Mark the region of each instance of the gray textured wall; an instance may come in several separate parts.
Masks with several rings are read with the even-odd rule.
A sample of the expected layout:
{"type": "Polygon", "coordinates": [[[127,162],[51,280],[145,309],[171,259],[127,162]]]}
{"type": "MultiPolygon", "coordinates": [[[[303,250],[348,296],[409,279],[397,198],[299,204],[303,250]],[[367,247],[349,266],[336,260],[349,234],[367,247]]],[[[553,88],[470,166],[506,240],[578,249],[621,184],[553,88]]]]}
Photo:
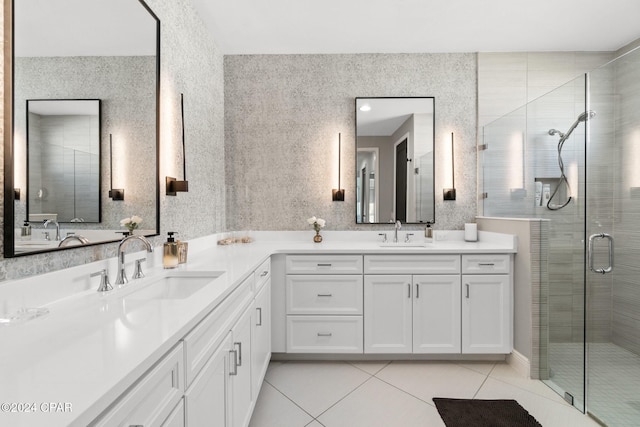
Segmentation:
{"type": "MultiPolygon", "coordinates": [[[[190,192],[167,198],[162,187],[160,204],[161,232],[172,231],[180,232],[180,238],[189,239],[224,230],[225,222],[224,187],[225,183],[223,147],[224,109],[223,82],[223,59],[189,0],[146,0],[161,22],[161,163],[160,176],[162,183],[166,175],[182,177],[180,113],[180,92],[185,94],[185,111],[187,178],[190,182],[190,192]]],[[[0,280],[27,276],[65,268],[115,256],[116,244],[108,244],[94,247],[69,250],[47,254],[0,260],[0,280]]],[[[154,244],[159,245],[163,240],[163,236],[154,239],[154,244]]]]}
{"type": "Polygon", "coordinates": [[[386,228],[387,226],[355,225],[355,97],[400,96],[435,96],[436,155],[436,229],[459,229],[476,216],[476,55],[472,53],[452,54],[366,54],[344,55],[242,55],[225,57],[225,146],[227,193],[227,225],[231,229],[282,230],[308,229],[305,219],[313,215],[327,219],[327,230],[386,228]],[[442,201],[443,169],[439,167],[450,144],[451,131],[456,133],[456,173],[457,201],[442,201]],[[346,191],[346,202],[331,202],[331,189],[337,186],[337,142],[338,132],[342,132],[342,186],[346,191]]]}

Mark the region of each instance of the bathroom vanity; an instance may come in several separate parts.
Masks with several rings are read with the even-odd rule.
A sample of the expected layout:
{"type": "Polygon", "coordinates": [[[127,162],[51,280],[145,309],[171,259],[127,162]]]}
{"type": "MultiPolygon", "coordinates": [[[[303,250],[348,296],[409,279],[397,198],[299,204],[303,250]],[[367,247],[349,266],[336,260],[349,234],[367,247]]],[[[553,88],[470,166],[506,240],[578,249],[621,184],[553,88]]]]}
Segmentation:
{"type": "MultiPolygon", "coordinates": [[[[102,296],[95,291],[98,282],[88,275],[103,267],[114,273],[115,260],[108,260],[2,285],[0,293],[5,304],[46,307],[50,312],[41,317],[0,327],[0,334],[5,350],[0,356],[0,400],[16,404],[0,414],[0,424],[18,426],[92,425],[241,426],[248,425],[272,352],[283,358],[394,358],[478,358],[508,354],[512,348],[512,271],[516,242],[513,236],[482,232],[478,243],[463,242],[460,232],[446,232],[444,239],[421,247],[382,247],[373,232],[326,232],[323,244],[312,243],[308,233],[257,233],[255,243],[216,246],[217,235],[190,241],[190,263],[175,270],[162,270],[159,250],[147,262],[147,276],[102,296]],[[47,410],[53,402],[59,410],[47,410]]],[[[137,256],[129,254],[128,270],[137,256]]]]}

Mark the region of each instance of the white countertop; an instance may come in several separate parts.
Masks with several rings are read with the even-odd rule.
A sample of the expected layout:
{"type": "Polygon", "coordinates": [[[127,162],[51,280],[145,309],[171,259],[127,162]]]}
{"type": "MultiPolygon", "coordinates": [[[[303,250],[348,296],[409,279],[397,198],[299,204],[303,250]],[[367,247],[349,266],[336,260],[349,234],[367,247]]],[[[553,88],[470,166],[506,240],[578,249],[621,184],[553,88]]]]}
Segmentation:
{"type": "MultiPolygon", "coordinates": [[[[48,315],[19,324],[0,327],[0,404],[17,404],[13,409],[29,410],[21,413],[6,412],[6,405],[0,410],[0,425],[29,426],[86,425],[96,417],[231,292],[263,262],[275,253],[315,254],[320,253],[413,253],[516,253],[517,247],[514,236],[480,232],[480,242],[473,243],[461,241],[459,232],[450,232],[445,239],[423,247],[381,248],[376,234],[367,232],[367,240],[353,241],[354,232],[322,232],[326,240],[318,244],[311,241],[312,233],[253,233],[257,242],[217,247],[214,243],[219,236],[197,239],[190,243],[189,263],[180,269],[195,271],[225,271],[223,275],[188,298],[177,300],[160,299],[146,300],[131,298],[132,293],[166,273],[160,264],[161,248],[157,248],[146,270],[147,277],[104,295],[96,293],[98,278],[88,280],[88,273],[107,267],[115,277],[115,260],[108,260],[0,285],[0,300],[5,307],[20,302],[23,306],[32,307],[34,302],[49,309],[48,315]],[[72,288],[75,292],[60,299],[51,288],[72,288]],[[53,301],[43,304],[44,294],[53,301]],[[50,403],[61,404],[56,408],[51,409],[50,403]],[[19,295],[19,289],[31,289],[19,295]]],[[[131,263],[143,252],[127,256],[127,272],[131,271],[131,263]]]]}

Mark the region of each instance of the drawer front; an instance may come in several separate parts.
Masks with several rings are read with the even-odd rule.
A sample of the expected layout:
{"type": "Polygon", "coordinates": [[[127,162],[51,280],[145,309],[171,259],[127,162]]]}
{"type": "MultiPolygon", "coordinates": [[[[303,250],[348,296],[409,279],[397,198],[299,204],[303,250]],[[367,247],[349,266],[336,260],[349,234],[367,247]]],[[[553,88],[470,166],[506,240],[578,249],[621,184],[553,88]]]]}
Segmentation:
{"type": "Polygon", "coordinates": [[[253,274],[247,279],[228,297],[201,322],[183,338],[184,343],[186,374],[186,386],[188,387],[229,331],[233,323],[253,298],[252,287],[254,280],[253,274]]]}
{"type": "Polygon", "coordinates": [[[361,275],[287,275],[286,280],[286,306],[287,314],[325,314],[348,315],[362,315],[363,299],[363,281],[361,275]]]}
{"type": "Polygon", "coordinates": [[[363,323],[362,316],[287,316],[287,353],[363,353],[363,323]]]}
{"type": "Polygon", "coordinates": [[[254,273],[255,281],[255,290],[257,293],[268,280],[269,280],[271,271],[271,262],[270,258],[264,262],[256,269],[254,273]]]}
{"type": "Polygon", "coordinates": [[[362,255],[294,255],[286,257],[286,274],[362,274],[363,268],[362,259],[362,255]]]}
{"type": "Polygon", "coordinates": [[[364,273],[367,274],[460,274],[460,255],[368,255],[364,257],[364,273]]]}
{"type": "Polygon", "coordinates": [[[511,256],[508,254],[481,254],[477,255],[462,255],[462,270],[463,274],[506,274],[510,273],[511,267],[511,256]]]}
{"type": "Polygon", "coordinates": [[[164,356],[161,360],[153,369],[143,376],[135,386],[121,397],[114,408],[92,425],[101,426],[130,425],[159,426],[169,417],[176,406],[181,400],[184,392],[183,363],[183,349],[181,343],[164,356]]]}

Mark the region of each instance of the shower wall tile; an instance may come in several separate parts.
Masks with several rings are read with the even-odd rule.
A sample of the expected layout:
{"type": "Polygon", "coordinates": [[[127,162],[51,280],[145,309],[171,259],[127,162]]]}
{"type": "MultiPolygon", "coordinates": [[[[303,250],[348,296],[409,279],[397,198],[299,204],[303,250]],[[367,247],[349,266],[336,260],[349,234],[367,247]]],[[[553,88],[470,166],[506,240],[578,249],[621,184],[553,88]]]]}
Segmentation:
{"type": "Polygon", "coordinates": [[[472,221],[476,213],[476,54],[460,54],[397,54],[315,55],[241,55],[225,57],[225,147],[227,194],[227,225],[230,229],[295,230],[308,229],[306,218],[315,215],[327,220],[327,229],[385,229],[389,226],[355,225],[355,127],[354,98],[384,96],[435,96],[435,154],[436,158],[435,193],[441,195],[444,177],[440,168],[450,133],[455,131],[456,147],[455,179],[458,197],[455,202],[444,202],[441,197],[436,197],[436,229],[461,229],[464,223],[472,221]],[[342,135],[342,169],[341,184],[346,190],[346,202],[331,202],[331,189],[337,186],[337,141],[339,131],[342,135]]]}

